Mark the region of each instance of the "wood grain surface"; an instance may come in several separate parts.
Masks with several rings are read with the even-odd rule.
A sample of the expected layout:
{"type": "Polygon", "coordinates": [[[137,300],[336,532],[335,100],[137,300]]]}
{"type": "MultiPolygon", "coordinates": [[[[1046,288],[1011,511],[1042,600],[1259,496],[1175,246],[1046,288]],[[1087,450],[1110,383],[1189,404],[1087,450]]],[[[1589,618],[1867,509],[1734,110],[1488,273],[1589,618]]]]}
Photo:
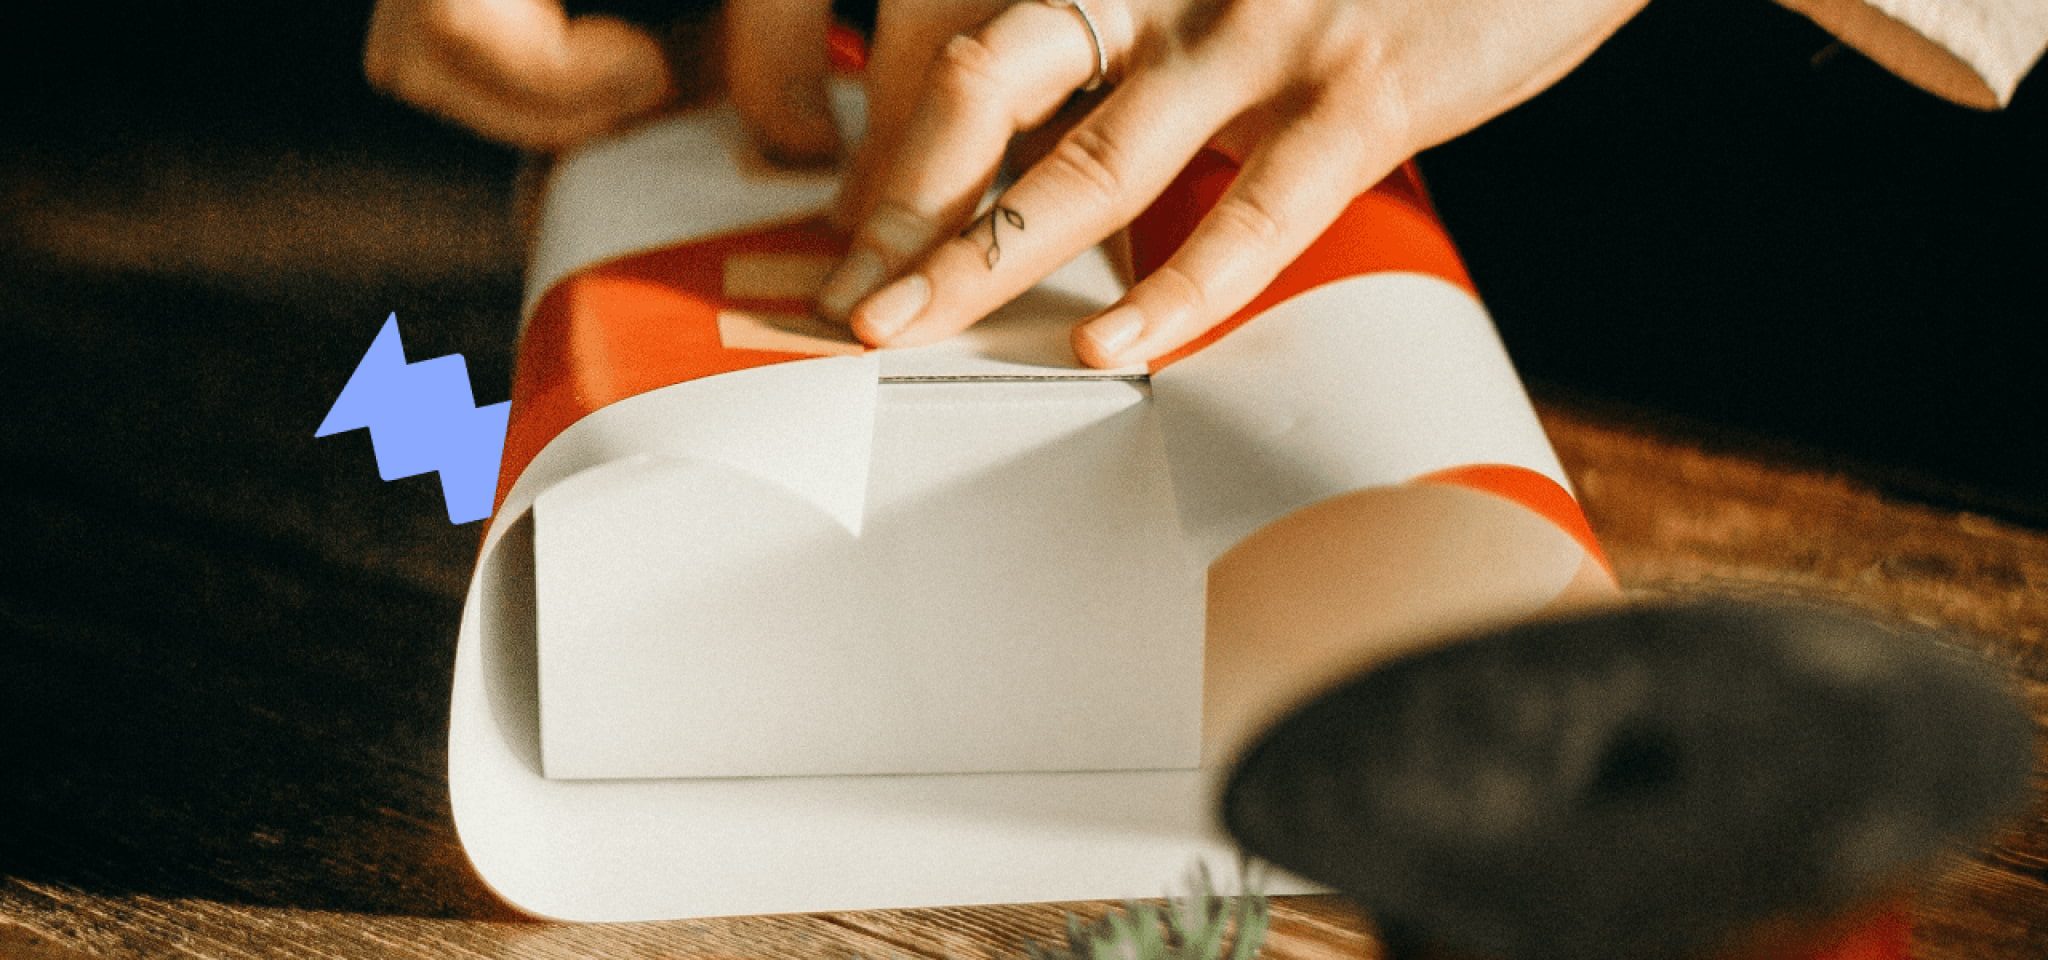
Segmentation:
{"type": "MultiPolygon", "coordinates": [[[[270,157],[199,157],[157,144],[113,160],[113,174],[82,180],[48,157],[8,168],[0,214],[0,375],[10,411],[0,434],[0,858],[0,956],[34,958],[1014,957],[1019,939],[1056,937],[1065,910],[1099,913],[1106,905],[1025,905],[603,926],[533,922],[510,913],[471,874],[453,835],[445,794],[445,726],[455,627],[478,528],[450,528],[431,477],[378,484],[365,437],[311,438],[326,405],[387,312],[401,312],[411,357],[464,352],[485,403],[505,397],[518,262],[504,189],[435,171],[270,157]]],[[[2038,718],[2048,710],[2048,533],[1887,497],[1863,480],[1629,411],[1550,401],[1543,413],[1626,584],[1639,591],[1761,590],[1834,598],[1949,628],[2023,679],[2038,718]]],[[[1932,883],[1918,918],[1917,955],[1946,960],[2048,957],[2048,829],[2038,803],[2028,822],[1932,883]]],[[[1283,898],[1267,957],[1375,957],[1370,927],[1335,898],[1283,898]]]]}

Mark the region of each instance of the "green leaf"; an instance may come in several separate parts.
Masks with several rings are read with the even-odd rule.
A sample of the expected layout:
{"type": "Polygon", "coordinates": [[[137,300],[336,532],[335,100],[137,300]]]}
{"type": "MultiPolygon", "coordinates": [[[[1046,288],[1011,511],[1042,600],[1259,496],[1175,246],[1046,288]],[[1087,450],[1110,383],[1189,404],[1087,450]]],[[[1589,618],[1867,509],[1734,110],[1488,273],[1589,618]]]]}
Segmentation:
{"type": "Polygon", "coordinates": [[[1258,889],[1264,884],[1246,867],[1243,893],[1233,898],[1215,895],[1213,878],[1205,865],[1198,865],[1189,880],[1190,891],[1184,896],[1167,896],[1164,907],[1130,901],[1091,924],[1070,913],[1065,917],[1066,949],[1048,948],[1028,939],[1022,946],[1026,960],[1253,960],[1264,945],[1270,918],[1268,903],[1258,889]]]}

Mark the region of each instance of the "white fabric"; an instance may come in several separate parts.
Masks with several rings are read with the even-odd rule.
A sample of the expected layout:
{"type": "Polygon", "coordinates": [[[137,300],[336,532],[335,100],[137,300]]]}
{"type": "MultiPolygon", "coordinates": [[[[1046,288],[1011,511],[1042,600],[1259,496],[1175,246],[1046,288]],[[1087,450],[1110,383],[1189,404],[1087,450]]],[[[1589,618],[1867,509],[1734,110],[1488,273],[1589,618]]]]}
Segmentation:
{"type": "Polygon", "coordinates": [[[1779,0],[1783,5],[1802,13],[1898,75],[1934,93],[1966,105],[1985,109],[2007,105],[2021,82],[2048,48],[2048,3],[2043,0],[1779,0]]]}

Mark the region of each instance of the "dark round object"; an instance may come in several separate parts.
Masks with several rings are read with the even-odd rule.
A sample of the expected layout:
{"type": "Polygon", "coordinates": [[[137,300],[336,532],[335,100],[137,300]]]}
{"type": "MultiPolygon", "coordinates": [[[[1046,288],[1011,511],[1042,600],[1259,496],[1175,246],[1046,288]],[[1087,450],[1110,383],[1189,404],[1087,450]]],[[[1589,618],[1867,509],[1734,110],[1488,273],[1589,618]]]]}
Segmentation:
{"type": "Polygon", "coordinates": [[[1689,957],[1710,953],[1767,920],[1823,917],[1904,878],[1947,845],[1972,838],[2025,796],[2033,753],[2032,722],[1997,670],[1926,632],[1810,608],[1717,602],[1634,607],[1501,629],[1374,668],[1326,692],[1268,729],[1233,769],[1222,798],[1224,823],[1249,853],[1354,897],[1389,929],[1455,953],[1512,958],[1689,957]]]}

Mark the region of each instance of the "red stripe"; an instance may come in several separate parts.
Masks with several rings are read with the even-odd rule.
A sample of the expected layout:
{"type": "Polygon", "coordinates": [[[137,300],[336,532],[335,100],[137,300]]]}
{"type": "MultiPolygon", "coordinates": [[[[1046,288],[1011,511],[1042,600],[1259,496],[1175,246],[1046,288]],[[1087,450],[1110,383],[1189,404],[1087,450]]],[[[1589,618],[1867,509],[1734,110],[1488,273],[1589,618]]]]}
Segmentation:
{"type": "Polygon", "coordinates": [[[724,295],[724,263],[730,255],[762,252],[843,255],[846,242],[834,235],[821,217],[700,240],[604,262],[572,274],[549,289],[536,306],[520,344],[496,505],[501,506],[514,481],[549,442],[577,421],[606,405],[663,387],[716,374],[808,358],[813,354],[727,348],[722,341],[717,322],[720,309],[735,306],[772,310],[788,304],[788,300],[736,301],[724,295]]]}
{"type": "MultiPolygon", "coordinates": [[[[500,507],[513,482],[547,443],[590,412],[640,393],[710,375],[804,358],[810,354],[728,349],[720,340],[716,318],[721,307],[736,306],[723,295],[724,257],[747,252],[842,254],[846,245],[818,217],[619,258],[584,268],[552,286],[536,306],[521,343],[497,499],[500,507]]],[[[1471,290],[1470,282],[1444,230],[1432,214],[1413,169],[1405,167],[1350,204],[1335,224],[1252,304],[1201,339],[1152,364],[1155,370],[1206,345],[1280,300],[1335,279],[1380,271],[1414,271],[1439,276],[1471,290]]],[[[1132,227],[1133,246],[1141,274],[1158,267],[1227,188],[1237,168],[1217,152],[1199,156],[1132,227]]],[[[858,37],[841,28],[833,33],[834,57],[857,65],[858,37]]],[[[757,309],[789,309],[786,300],[744,304],[757,309]]]]}
{"type": "Polygon", "coordinates": [[[1498,464],[1477,464],[1437,471],[1417,478],[1415,482],[1455,485],[1498,496],[1518,504],[1547,519],[1578,542],[1586,552],[1612,574],[1612,569],[1578,503],[1567,490],[1545,475],[1523,467],[1498,464]]]}
{"type": "MultiPolygon", "coordinates": [[[[1439,277],[1477,294],[1448,234],[1431,209],[1412,162],[1352,201],[1325,232],[1251,303],[1192,342],[1152,362],[1154,372],[1207,346],[1271,307],[1302,292],[1343,278],[1379,272],[1415,272],[1439,277]]],[[[1239,171],[1237,165],[1219,151],[1209,150],[1199,154],[1131,228],[1133,267],[1141,278],[1162,266],[1222,196],[1239,171]]]]}

